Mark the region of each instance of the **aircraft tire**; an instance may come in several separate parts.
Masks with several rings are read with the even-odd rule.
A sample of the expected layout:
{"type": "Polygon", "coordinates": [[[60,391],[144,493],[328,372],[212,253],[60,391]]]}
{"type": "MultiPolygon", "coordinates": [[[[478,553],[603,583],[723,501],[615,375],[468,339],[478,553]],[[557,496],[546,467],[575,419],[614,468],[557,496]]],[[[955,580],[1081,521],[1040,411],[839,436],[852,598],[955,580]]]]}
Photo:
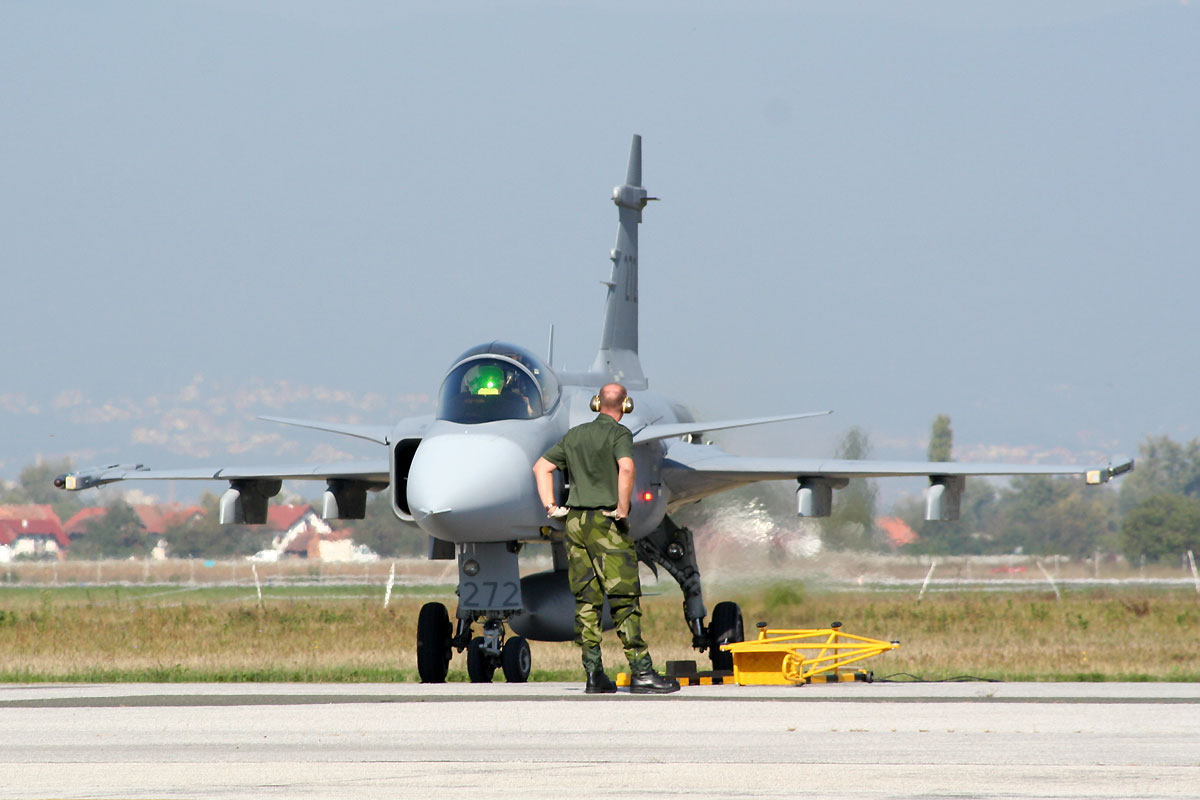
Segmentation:
{"type": "Polygon", "coordinates": [[[472,639],[467,648],[467,670],[470,683],[489,683],[493,680],[495,665],[490,662],[483,648],[485,639],[481,636],[472,639]]]}
{"type": "Polygon", "coordinates": [[[744,641],[744,630],[742,614],[738,604],[726,601],[717,604],[714,609],[709,627],[710,655],[713,671],[731,671],[733,667],[733,654],[720,650],[720,645],[744,641]]]}
{"type": "Polygon", "coordinates": [[[531,672],[531,654],[529,645],[526,639],[520,636],[513,636],[506,641],[502,651],[502,666],[505,680],[510,683],[520,683],[527,682],[531,672]]]}
{"type": "Polygon", "coordinates": [[[451,626],[447,610],[443,604],[430,602],[423,605],[420,610],[417,625],[417,663],[419,676],[422,683],[445,683],[451,656],[451,626]]]}

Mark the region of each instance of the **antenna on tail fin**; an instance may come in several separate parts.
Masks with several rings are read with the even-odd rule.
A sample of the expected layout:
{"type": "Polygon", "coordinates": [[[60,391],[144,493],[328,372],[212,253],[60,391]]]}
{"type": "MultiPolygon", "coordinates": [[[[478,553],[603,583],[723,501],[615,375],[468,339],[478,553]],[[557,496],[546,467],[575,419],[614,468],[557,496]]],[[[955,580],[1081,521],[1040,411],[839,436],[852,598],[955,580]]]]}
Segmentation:
{"type": "Polygon", "coordinates": [[[592,372],[605,373],[630,388],[645,388],[646,382],[638,355],[638,226],[642,220],[642,212],[648,202],[654,200],[642,186],[642,163],[641,136],[634,134],[632,142],[625,184],[614,188],[613,201],[617,206],[619,219],[616,244],[610,255],[613,264],[612,279],[606,283],[608,288],[602,337],[592,372]]]}

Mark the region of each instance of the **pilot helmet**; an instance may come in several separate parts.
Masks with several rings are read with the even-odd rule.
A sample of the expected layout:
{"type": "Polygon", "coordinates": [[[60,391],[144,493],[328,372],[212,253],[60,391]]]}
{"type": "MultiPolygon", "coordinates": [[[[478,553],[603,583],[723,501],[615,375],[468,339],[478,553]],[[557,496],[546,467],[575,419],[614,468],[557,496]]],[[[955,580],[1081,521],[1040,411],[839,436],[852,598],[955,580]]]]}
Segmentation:
{"type": "Polygon", "coordinates": [[[500,394],[505,382],[505,372],[500,366],[485,364],[475,366],[466,373],[465,380],[469,391],[472,395],[483,396],[491,396],[500,394]]]}

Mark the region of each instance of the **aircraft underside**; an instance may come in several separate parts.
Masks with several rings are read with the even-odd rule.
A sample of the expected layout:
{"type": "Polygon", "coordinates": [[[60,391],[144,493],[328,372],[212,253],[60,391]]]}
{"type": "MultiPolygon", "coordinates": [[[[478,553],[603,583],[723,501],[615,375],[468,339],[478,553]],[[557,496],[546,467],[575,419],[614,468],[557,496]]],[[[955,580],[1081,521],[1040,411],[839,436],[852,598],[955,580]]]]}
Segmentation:
{"type": "MultiPolygon", "coordinates": [[[[552,543],[554,569],[521,578],[518,563],[521,542],[466,543],[458,546],[458,600],[453,620],[443,603],[431,602],[423,606],[418,617],[417,662],[421,682],[445,682],[454,651],[466,653],[466,669],[471,682],[491,682],[498,668],[509,682],[525,682],[531,673],[532,662],[528,640],[563,641],[575,639],[575,601],[568,582],[565,553],[560,538],[552,543]]],[[[718,603],[710,621],[702,598],[701,579],[692,533],[664,517],[658,528],[635,543],[639,559],[656,573],[660,567],[674,578],[684,593],[684,620],[692,634],[693,648],[708,653],[714,671],[732,670],[732,655],[719,649],[721,645],[744,640],[744,627],[740,609],[733,602],[718,603]]],[[[606,606],[603,621],[604,630],[612,630],[612,621],[606,606]]]]}

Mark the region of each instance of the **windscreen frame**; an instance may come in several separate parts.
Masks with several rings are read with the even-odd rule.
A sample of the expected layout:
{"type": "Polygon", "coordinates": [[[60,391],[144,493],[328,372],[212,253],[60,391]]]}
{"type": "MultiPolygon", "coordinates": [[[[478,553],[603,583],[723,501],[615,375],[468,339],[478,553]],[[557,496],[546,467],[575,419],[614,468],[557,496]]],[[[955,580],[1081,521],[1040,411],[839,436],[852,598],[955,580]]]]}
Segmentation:
{"type": "MultiPolygon", "coordinates": [[[[485,351],[471,354],[456,361],[447,372],[440,388],[435,419],[464,424],[480,424],[499,421],[536,419],[547,415],[551,409],[547,407],[543,384],[529,367],[513,357],[498,353],[485,351]],[[530,416],[499,416],[492,419],[467,420],[466,415],[457,413],[452,416],[447,413],[447,385],[456,375],[460,368],[475,362],[500,362],[507,366],[515,368],[524,376],[536,392],[537,409],[532,409],[530,416]]],[[[462,392],[455,388],[454,393],[455,398],[461,397],[462,392]]],[[[461,382],[461,375],[456,378],[461,382]]]]}

